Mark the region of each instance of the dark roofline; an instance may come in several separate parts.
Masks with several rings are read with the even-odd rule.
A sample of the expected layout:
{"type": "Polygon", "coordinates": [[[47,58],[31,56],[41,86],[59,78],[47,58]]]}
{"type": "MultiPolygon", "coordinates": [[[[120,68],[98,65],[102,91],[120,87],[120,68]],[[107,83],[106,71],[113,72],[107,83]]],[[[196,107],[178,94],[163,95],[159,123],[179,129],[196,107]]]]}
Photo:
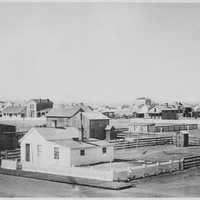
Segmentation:
{"type": "Polygon", "coordinates": [[[46,117],[49,118],[67,118],[68,119],[74,117],[81,109],[81,112],[85,112],[84,111],[82,108],[78,108],[77,106],[77,111],[70,116],[63,116],[65,115],[59,116],[56,115],[52,116],[50,115],[49,117],[48,113],[46,117]]]}

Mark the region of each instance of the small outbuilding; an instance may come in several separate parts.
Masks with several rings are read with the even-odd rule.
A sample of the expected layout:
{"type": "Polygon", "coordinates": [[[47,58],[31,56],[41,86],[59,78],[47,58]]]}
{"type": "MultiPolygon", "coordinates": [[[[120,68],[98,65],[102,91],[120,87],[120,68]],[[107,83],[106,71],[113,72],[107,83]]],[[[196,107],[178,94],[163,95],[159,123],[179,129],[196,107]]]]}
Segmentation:
{"type": "Polygon", "coordinates": [[[20,140],[21,156],[22,169],[30,171],[41,171],[42,169],[48,173],[48,170],[57,168],[58,166],[62,169],[65,169],[67,167],[87,165],[103,162],[109,162],[113,161],[113,147],[110,143],[105,140],[100,140],[91,138],[83,141],[80,137],[81,135],[79,130],[73,127],[69,127],[65,129],[53,128],[33,128],[20,140]]]}

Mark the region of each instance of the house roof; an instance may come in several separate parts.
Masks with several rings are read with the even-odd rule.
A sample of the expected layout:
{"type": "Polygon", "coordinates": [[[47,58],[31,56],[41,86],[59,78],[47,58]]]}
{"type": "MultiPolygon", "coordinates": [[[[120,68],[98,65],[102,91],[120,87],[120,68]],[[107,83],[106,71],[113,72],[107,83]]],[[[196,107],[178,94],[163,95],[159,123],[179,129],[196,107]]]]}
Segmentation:
{"type": "Polygon", "coordinates": [[[29,134],[34,130],[35,130],[47,141],[66,147],[71,148],[79,148],[77,149],[84,148],[93,148],[101,146],[111,146],[113,145],[104,140],[100,140],[93,138],[88,139],[84,141],[81,141],[77,139],[80,137],[80,131],[77,129],[73,127],[67,127],[66,129],[50,128],[32,128],[24,137],[20,139],[20,142],[22,142],[24,138],[28,137],[29,134]]]}
{"type": "Polygon", "coordinates": [[[84,112],[88,112],[93,111],[93,108],[92,107],[87,105],[83,103],[79,103],[75,105],[76,107],[81,108],[84,112]]]}
{"type": "Polygon", "coordinates": [[[32,99],[29,101],[35,101],[37,103],[45,103],[49,102],[54,103],[49,99],[32,99]]]}
{"type": "Polygon", "coordinates": [[[65,108],[59,107],[57,108],[55,108],[51,109],[47,115],[47,117],[58,117],[69,118],[75,115],[77,112],[82,111],[82,109],[78,107],[65,108]]]}
{"type": "Polygon", "coordinates": [[[173,106],[159,105],[157,105],[153,107],[149,110],[149,113],[160,113],[164,110],[177,110],[179,109],[173,106]]]}
{"type": "Polygon", "coordinates": [[[36,112],[48,112],[52,109],[50,108],[47,108],[43,109],[39,111],[36,112]]]}
{"type": "Polygon", "coordinates": [[[9,114],[13,113],[11,114],[15,113],[13,114],[21,113],[25,112],[25,107],[23,106],[9,106],[5,108],[1,111],[4,113],[11,113],[9,114]]]}
{"type": "Polygon", "coordinates": [[[83,112],[83,116],[84,116],[88,119],[92,120],[105,119],[110,119],[108,117],[99,112],[83,112]]]}
{"type": "Polygon", "coordinates": [[[155,106],[149,110],[149,113],[161,113],[162,111],[162,109],[160,105],[157,105],[155,106]]]}
{"type": "Polygon", "coordinates": [[[71,139],[68,139],[64,140],[53,140],[52,142],[62,146],[68,147],[72,149],[90,148],[93,148],[107,146],[113,146],[110,143],[104,140],[90,139],[86,141],[83,141],[71,139]]]}
{"type": "Polygon", "coordinates": [[[80,136],[80,132],[77,128],[73,127],[68,127],[64,129],[54,128],[49,128],[43,127],[45,128],[33,128],[46,140],[50,140],[48,141],[55,140],[61,140],[73,138],[76,138],[80,136]]]}

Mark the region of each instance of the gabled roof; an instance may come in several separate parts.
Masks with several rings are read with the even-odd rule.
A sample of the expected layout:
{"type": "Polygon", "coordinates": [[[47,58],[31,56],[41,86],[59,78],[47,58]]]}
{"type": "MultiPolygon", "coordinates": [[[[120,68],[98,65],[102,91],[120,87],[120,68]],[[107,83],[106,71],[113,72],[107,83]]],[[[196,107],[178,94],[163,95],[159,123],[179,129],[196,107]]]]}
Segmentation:
{"type": "Polygon", "coordinates": [[[64,129],[54,128],[48,128],[44,127],[46,128],[35,128],[36,131],[46,140],[61,140],[65,139],[76,138],[80,136],[80,132],[77,128],[73,127],[68,127],[64,129]]]}
{"type": "Polygon", "coordinates": [[[55,117],[70,118],[74,116],[74,115],[80,111],[84,111],[80,108],[78,107],[72,107],[70,108],[55,108],[51,109],[47,115],[47,117],[55,117]]]}
{"type": "Polygon", "coordinates": [[[35,101],[37,103],[50,103],[48,102],[54,103],[49,99],[32,99],[29,101],[35,101]]]}
{"type": "Polygon", "coordinates": [[[9,106],[5,108],[1,111],[4,113],[16,114],[20,113],[24,113],[25,111],[25,107],[23,106],[9,106]]]}
{"type": "Polygon", "coordinates": [[[83,112],[83,117],[84,115],[87,119],[91,120],[106,119],[110,119],[108,117],[99,112],[83,112]]]}
{"type": "Polygon", "coordinates": [[[149,113],[160,113],[164,110],[178,110],[178,108],[174,106],[169,106],[161,105],[157,105],[153,107],[149,110],[149,113]]]}
{"type": "Polygon", "coordinates": [[[70,139],[66,140],[53,140],[52,142],[62,146],[71,148],[71,149],[92,148],[101,147],[112,146],[112,144],[111,144],[105,140],[91,139],[85,141],[81,141],[70,139]]]}
{"type": "Polygon", "coordinates": [[[149,113],[161,113],[162,111],[162,106],[158,105],[155,106],[149,110],[149,113]]]}
{"type": "Polygon", "coordinates": [[[74,106],[80,108],[85,112],[88,112],[93,111],[93,108],[83,103],[79,103],[74,106]]]}
{"type": "Polygon", "coordinates": [[[104,146],[111,146],[113,145],[104,140],[100,140],[91,138],[84,141],[81,141],[77,139],[80,137],[80,131],[77,129],[73,127],[69,127],[65,129],[51,128],[32,128],[24,137],[20,139],[20,143],[26,138],[34,131],[35,131],[47,141],[66,147],[74,149],[79,148],[77,149],[84,148],[94,148],[104,146]]]}

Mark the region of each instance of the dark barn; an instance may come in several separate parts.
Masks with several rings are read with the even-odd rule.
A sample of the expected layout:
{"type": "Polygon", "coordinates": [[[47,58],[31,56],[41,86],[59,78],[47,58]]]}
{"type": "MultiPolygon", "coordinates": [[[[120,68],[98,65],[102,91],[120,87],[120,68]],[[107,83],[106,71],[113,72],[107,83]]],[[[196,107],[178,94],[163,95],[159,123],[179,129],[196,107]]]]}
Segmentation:
{"type": "Polygon", "coordinates": [[[18,148],[18,139],[16,133],[16,126],[12,125],[4,124],[0,124],[0,151],[5,150],[14,149],[18,148]]]}

